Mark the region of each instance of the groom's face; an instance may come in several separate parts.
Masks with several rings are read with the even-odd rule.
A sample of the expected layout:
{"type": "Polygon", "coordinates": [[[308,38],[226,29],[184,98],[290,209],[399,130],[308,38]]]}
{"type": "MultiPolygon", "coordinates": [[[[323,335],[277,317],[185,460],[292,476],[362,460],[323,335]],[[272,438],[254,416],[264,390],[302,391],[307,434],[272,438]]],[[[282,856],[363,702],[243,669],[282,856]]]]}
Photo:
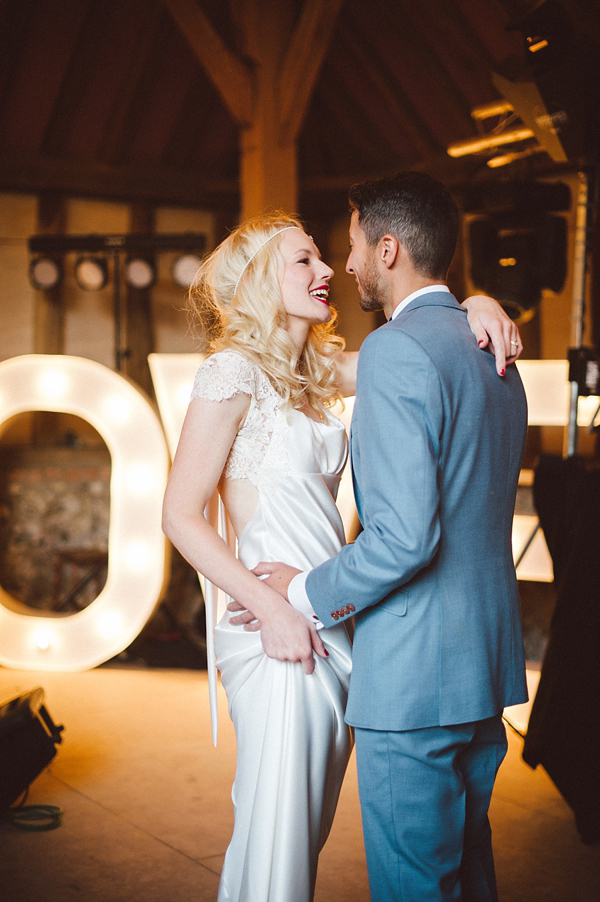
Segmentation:
{"type": "Polygon", "coordinates": [[[364,232],[359,224],[357,211],[353,211],[349,231],[350,251],[346,266],[346,271],[355,276],[358,288],[361,308],[365,311],[381,310],[384,305],[384,289],[381,277],[376,264],[376,248],[369,245],[364,232]]]}

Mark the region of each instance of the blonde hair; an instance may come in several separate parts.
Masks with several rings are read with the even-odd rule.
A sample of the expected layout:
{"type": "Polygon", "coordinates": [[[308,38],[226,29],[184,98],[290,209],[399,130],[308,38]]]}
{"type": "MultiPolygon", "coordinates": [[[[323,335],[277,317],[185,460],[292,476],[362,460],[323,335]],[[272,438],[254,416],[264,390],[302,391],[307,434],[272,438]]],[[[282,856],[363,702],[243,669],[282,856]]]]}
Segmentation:
{"type": "Polygon", "coordinates": [[[306,401],[317,409],[329,406],[341,396],[335,382],[334,358],[344,347],[344,340],[333,331],[337,315],[333,309],[329,323],[310,326],[305,345],[300,356],[287,330],[287,319],[278,278],[282,263],[279,233],[291,228],[305,229],[299,219],[282,211],[257,217],[236,228],[203,262],[189,292],[189,306],[193,317],[201,322],[206,331],[211,353],[224,349],[235,349],[259,366],[287,405],[300,408],[306,401]]]}

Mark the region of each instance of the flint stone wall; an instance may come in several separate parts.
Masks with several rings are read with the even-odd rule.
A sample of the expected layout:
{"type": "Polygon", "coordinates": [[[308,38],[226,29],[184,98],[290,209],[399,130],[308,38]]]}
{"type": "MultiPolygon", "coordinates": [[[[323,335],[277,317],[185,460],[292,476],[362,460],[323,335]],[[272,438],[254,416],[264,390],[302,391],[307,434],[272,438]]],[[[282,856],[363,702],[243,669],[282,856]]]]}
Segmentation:
{"type": "MultiPolygon", "coordinates": [[[[110,509],[110,456],[107,449],[77,448],[40,448],[25,446],[0,445],[0,585],[19,602],[39,611],[55,611],[70,614],[86,606],[96,598],[105,583],[110,509]]],[[[168,586],[163,600],[169,613],[166,623],[172,629],[173,621],[184,626],[193,625],[203,630],[203,602],[196,574],[181,556],[172,551],[168,586]]],[[[151,620],[151,627],[162,626],[166,613],[162,605],[151,620]]]]}

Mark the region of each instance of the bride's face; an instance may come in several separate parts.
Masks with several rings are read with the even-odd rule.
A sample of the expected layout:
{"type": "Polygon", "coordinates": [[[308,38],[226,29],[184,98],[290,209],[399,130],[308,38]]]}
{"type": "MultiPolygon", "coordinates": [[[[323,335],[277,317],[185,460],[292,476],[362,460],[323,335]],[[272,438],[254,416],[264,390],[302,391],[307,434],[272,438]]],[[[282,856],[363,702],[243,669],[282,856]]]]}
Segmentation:
{"type": "Polygon", "coordinates": [[[283,267],[279,275],[279,281],[284,307],[288,315],[288,323],[293,329],[293,321],[301,321],[310,325],[328,322],[331,316],[328,297],[329,293],[329,281],[334,271],[322,261],[318,250],[311,237],[298,229],[290,229],[283,234],[280,242],[279,249],[283,262],[283,267]]]}

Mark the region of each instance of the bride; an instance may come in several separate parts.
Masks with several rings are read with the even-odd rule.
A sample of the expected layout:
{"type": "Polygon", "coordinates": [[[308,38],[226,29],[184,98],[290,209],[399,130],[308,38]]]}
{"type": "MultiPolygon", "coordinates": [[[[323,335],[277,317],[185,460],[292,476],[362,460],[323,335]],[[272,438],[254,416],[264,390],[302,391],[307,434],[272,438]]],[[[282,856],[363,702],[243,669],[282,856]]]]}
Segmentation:
{"type": "MultiPolygon", "coordinates": [[[[333,332],[335,314],[329,304],[329,282],[333,274],[297,218],[279,212],[257,218],[235,229],[204,262],[191,293],[197,316],[213,325],[212,353],[198,371],[165,495],[163,529],[194,569],[252,611],[273,609],[287,602],[250,571],[262,560],[283,560],[301,570],[312,569],[338,552],[345,539],[335,499],[347,453],[345,428],[327,409],[338,397],[354,393],[357,354],[343,352],[343,340],[333,332]],[[238,558],[202,515],[217,487],[238,539],[238,558]]],[[[260,633],[230,624],[227,611],[215,629],[215,652],[237,739],[237,763],[232,795],[236,822],[222,871],[217,902],[309,902],[313,898],[318,856],[330,829],[353,739],[343,719],[351,665],[351,645],[343,623],[326,631],[323,642],[311,623],[309,632],[312,649],[305,659],[277,660],[267,655],[273,642],[284,648],[285,636],[274,635],[265,616],[260,633]]],[[[484,345],[493,334],[504,357],[503,314],[496,303],[486,298],[466,300],[471,328],[484,345]]]]}

